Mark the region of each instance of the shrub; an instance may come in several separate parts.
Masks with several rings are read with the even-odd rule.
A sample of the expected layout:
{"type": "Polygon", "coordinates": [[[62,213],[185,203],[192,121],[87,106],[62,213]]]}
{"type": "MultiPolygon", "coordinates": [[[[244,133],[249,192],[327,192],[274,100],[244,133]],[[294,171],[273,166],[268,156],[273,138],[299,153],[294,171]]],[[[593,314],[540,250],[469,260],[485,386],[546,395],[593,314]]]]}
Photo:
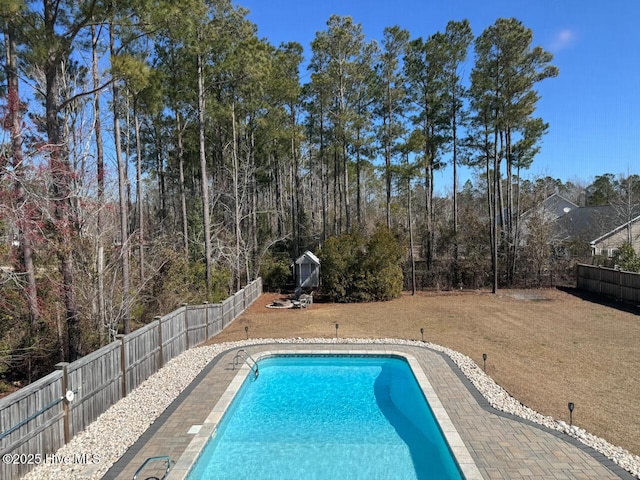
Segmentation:
{"type": "Polygon", "coordinates": [[[221,301],[229,295],[228,286],[230,274],[226,269],[214,268],[212,272],[212,288],[208,295],[206,287],[206,268],[203,262],[188,262],[180,253],[169,250],[163,252],[165,261],[158,273],[150,283],[147,290],[141,294],[143,301],[136,308],[136,316],[143,324],[149,321],[156,315],[162,315],[170,312],[183,303],[198,304],[206,300],[213,303],[221,301]]]}
{"type": "Polygon", "coordinates": [[[616,256],[615,263],[620,265],[620,268],[625,271],[632,272],[640,272],[640,254],[637,254],[632,246],[629,242],[624,242],[617,252],[616,256]]]}
{"type": "Polygon", "coordinates": [[[385,301],[400,296],[402,289],[402,274],[401,263],[403,252],[401,245],[390,230],[383,226],[378,226],[368,240],[359,232],[329,238],[320,252],[322,285],[323,291],[336,302],[354,302],[385,301]]]}
{"type": "Polygon", "coordinates": [[[290,265],[291,261],[286,254],[276,254],[268,254],[263,260],[260,267],[260,274],[263,280],[263,286],[266,291],[279,292],[286,287],[287,282],[292,275],[290,265]]]}

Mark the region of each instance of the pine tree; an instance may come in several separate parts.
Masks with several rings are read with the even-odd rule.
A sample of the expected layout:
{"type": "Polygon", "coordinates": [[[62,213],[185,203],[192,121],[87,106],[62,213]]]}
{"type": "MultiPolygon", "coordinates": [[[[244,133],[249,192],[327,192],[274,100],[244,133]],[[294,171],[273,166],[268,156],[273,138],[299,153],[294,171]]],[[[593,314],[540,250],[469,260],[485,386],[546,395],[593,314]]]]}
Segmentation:
{"type": "MultiPolygon", "coordinates": [[[[536,82],[558,75],[558,69],[550,64],[553,56],[539,47],[532,47],[532,32],[517,20],[500,18],[475,40],[476,63],[471,75],[472,83],[471,91],[477,117],[489,120],[493,135],[493,181],[494,195],[492,223],[503,230],[507,262],[506,269],[509,282],[514,278],[518,243],[516,236],[518,212],[514,208],[513,174],[518,165],[514,148],[519,137],[528,140],[529,149],[533,148],[535,139],[543,132],[537,125],[532,129],[533,114],[539,97],[534,89],[536,82]],[[501,165],[505,160],[507,201],[505,208],[502,194],[501,165]]],[[[497,260],[498,234],[491,239],[494,246],[494,256],[497,260]]],[[[494,289],[497,289],[497,263],[494,262],[494,289]]],[[[526,158],[521,152],[520,159],[526,158]]]]}

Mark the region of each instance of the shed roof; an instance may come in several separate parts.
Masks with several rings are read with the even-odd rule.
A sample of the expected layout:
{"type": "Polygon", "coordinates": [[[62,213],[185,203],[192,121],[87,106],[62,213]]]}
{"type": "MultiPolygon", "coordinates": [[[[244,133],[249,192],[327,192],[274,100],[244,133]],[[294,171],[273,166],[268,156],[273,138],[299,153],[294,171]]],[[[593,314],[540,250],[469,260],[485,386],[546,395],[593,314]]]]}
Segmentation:
{"type": "Polygon", "coordinates": [[[310,251],[306,251],[294,262],[297,264],[301,264],[305,262],[305,260],[310,261],[316,265],[320,265],[320,261],[318,257],[311,252],[310,251]]]}

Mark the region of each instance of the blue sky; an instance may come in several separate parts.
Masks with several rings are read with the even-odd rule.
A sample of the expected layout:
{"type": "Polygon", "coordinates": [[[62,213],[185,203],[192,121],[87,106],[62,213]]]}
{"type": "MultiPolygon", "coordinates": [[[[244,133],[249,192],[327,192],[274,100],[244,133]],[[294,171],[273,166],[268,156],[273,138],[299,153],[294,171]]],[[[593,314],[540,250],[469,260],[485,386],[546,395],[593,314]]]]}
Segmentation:
{"type": "MultiPolygon", "coordinates": [[[[538,87],[540,95],[537,114],[550,124],[549,133],[544,137],[541,151],[524,177],[548,176],[588,184],[598,175],[605,173],[620,175],[640,172],[640,3],[636,0],[613,0],[597,3],[592,0],[395,0],[236,0],[237,4],[250,10],[248,18],[258,26],[258,36],[267,38],[274,46],[287,41],[296,41],[302,44],[307,58],[311,55],[310,44],[317,31],[326,30],[326,22],[331,14],[348,15],[361,24],[367,39],[380,39],[385,26],[398,25],[409,30],[412,38],[428,36],[445,28],[448,21],[468,19],[476,37],[499,17],[516,17],[533,31],[534,43],[555,54],[553,63],[560,69],[559,77],[541,82],[538,87]]],[[[450,172],[446,169],[436,180],[442,185],[450,184],[450,172]]],[[[471,57],[466,64],[469,72],[473,65],[471,57]]],[[[302,81],[309,81],[306,70],[302,81]]],[[[463,172],[463,181],[471,172],[463,172]]]]}

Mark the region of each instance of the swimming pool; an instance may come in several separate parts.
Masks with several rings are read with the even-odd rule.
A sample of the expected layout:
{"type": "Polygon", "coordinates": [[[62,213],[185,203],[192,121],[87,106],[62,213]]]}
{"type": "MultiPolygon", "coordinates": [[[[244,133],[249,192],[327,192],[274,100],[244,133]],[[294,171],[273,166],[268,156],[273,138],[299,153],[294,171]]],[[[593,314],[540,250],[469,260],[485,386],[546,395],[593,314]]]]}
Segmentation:
{"type": "Polygon", "coordinates": [[[211,417],[216,429],[200,453],[191,448],[191,454],[190,479],[244,478],[268,480],[292,478],[341,479],[378,478],[419,479],[463,479],[460,469],[470,478],[474,478],[470,457],[465,447],[460,466],[454,461],[451,450],[455,452],[459,464],[462,442],[446,416],[443,428],[442,407],[421,371],[414,376],[415,365],[410,366],[411,361],[397,356],[342,356],[297,355],[273,356],[259,360],[260,375],[257,381],[245,371],[241,385],[236,384],[237,395],[220,402],[230,403],[223,418],[219,408],[211,417]],[[440,427],[424,397],[435,399],[440,427]],[[451,447],[443,437],[443,429],[451,447]]]}

